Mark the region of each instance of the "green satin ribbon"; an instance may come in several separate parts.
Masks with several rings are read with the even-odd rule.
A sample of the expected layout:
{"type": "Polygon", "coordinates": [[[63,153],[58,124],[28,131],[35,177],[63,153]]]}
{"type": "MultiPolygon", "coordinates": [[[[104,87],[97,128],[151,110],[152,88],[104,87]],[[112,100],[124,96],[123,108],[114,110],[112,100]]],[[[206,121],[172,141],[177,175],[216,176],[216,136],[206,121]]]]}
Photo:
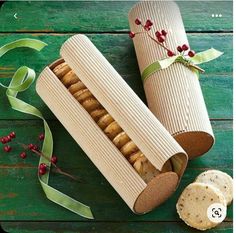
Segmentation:
{"type": "MultiPolygon", "coordinates": [[[[168,68],[171,65],[176,62],[182,63],[184,65],[188,67],[190,67],[190,64],[198,65],[204,63],[208,62],[222,55],[223,53],[213,48],[212,48],[205,51],[195,54],[195,56],[191,58],[186,58],[182,56],[184,55],[177,55],[172,57],[157,61],[145,68],[141,75],[142,80],[143,82],[154,73],[160,70],[168,68]]],[[[197,71],[196,68],[195,71],[197,71]]]]}
{"type": "MultiPolygon", "coordinates": [[[[15,73],[8,87],[0,83],[0,87],[1,86],[7,89],[6,94],[8,98],[10,104],[13,109],[27,114],[33,115],[43,120],[45,133],[45,136],[42,148],[42,152],[46,158],[41,156],[39,163],[46,163],[50,170],[51,162],[50,162],[53,150],[53,139],[52,134],[48,125],[46,121],[41,113],[38,109],[31,105],[17,98],[18,92],[22,92],[28,89],[34,81],[36,76],[34,70],[31,69],[25,66],[21,66],[15,73]]],[[[93,215],[90,208],[82,203],[81,203],[57,190],[52,187],[48,185],[50,172],[49,172],[42,176],[37,176],[45,193],[48,199],[60,205],[77,214],[86,218],[93,219],[93,215]]],[[[9,51],[15,48],[22,47],[26,47],[34,49],[39,51],[47,45],[43,42],[38,40],[25,38],[27,39],[21,39],[5,45],[0,48],[0,57],[9,51]]]]}

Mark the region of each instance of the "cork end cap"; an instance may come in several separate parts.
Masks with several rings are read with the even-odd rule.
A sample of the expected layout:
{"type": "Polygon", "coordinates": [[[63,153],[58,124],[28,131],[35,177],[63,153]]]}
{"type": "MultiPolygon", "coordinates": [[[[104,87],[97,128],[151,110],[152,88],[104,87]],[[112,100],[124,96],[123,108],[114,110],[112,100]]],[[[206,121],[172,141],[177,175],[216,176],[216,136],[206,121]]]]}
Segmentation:
{"type": "Polygon", "coordinates": [[[161,174],[157,176],[148,183],[147,186],[139,196],[136,201],[134,205],[134,212],[138,214],[142,214],[146,213],[150,211],[161,204],[166,200],[173,194],[177,187],[179,178],[177,174],[174,172],[167,172],[161,174]]]}
{"type": "Polygon", "coordinates": [[[214,142],[214,136],[209,133],[201,131],[195,131],[191,132],[185,132],[174,136],[175,139],[187,153],[190,160],[202,155],[209,151],[212,146],[213,146],[214,142]]]}

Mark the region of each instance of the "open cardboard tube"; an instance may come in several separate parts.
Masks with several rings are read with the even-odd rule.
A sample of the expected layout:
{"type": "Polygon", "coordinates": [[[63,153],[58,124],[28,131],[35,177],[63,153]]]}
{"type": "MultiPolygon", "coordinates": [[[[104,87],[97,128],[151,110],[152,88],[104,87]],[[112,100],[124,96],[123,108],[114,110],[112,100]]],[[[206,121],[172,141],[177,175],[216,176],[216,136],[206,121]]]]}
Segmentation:
{"type": "Polygon", "coordinates": [[[176,190],[187,164],[187,156],[185,152],[138,97],[90,41],[86,36],[80,35],[76,35],[66,41],[61,50],[61,54],[62,58],[56,61],[44,69],[37,81],[36,88],[39,95],[71,135],[131,209],[136,213],[140,214],[148,212],[162,203],[176,190]],[[161,170],[164,164],[169,160],[171,160],[173,171],[160,174],[147,183],[142,179],[127,160],[100,128],[84,108],[73,96],[53,72],[52,69],[65,61],[79,78],[97,99],[119,124],[122,128],[157,169],[161,170]],[[120,109],[124,109],[122,115],[120,109]]]}

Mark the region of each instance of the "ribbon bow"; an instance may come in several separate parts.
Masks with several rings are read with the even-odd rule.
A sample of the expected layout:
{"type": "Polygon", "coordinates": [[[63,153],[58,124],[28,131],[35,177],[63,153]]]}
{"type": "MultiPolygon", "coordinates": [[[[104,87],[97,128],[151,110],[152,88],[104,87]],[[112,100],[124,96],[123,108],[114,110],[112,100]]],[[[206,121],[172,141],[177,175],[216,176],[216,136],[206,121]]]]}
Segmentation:
{"type": "Polygon", "coordinates": [[[178,62],[190,68],[194,68],[192,69],[197,72],[199,69],[202,73],[203,72],[205,71],[196,65],[208,62],[222,55],[223,53],[213,48],[212,48],[205,51],[197,53],[194,57],[190,58],[187,58],[182,55],[177,55],[172,57],[157,61],[145,68],[141,75],[142,80],[143,82],[150,76],[154,73],[160,70],[165,69],[172,65],[173,63],[178,62]]]}

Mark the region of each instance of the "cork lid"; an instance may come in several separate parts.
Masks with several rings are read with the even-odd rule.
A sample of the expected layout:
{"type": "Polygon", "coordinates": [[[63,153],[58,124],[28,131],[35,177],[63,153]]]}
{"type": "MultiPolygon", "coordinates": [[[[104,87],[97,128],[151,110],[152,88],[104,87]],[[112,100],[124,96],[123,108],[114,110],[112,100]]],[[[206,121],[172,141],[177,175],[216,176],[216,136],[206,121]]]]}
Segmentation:
{"type": "Polygon", "coordinates": [[[178,175],[174,172],[167,172],[161,174],[157,176],[149,182],[147,186],[139,196],[136,201],[134,205],[134,211],[137,213],[146,213],[158,206],[166,200],[173,194],[177,187],[179,180],[179,179],[178,175]]]}

